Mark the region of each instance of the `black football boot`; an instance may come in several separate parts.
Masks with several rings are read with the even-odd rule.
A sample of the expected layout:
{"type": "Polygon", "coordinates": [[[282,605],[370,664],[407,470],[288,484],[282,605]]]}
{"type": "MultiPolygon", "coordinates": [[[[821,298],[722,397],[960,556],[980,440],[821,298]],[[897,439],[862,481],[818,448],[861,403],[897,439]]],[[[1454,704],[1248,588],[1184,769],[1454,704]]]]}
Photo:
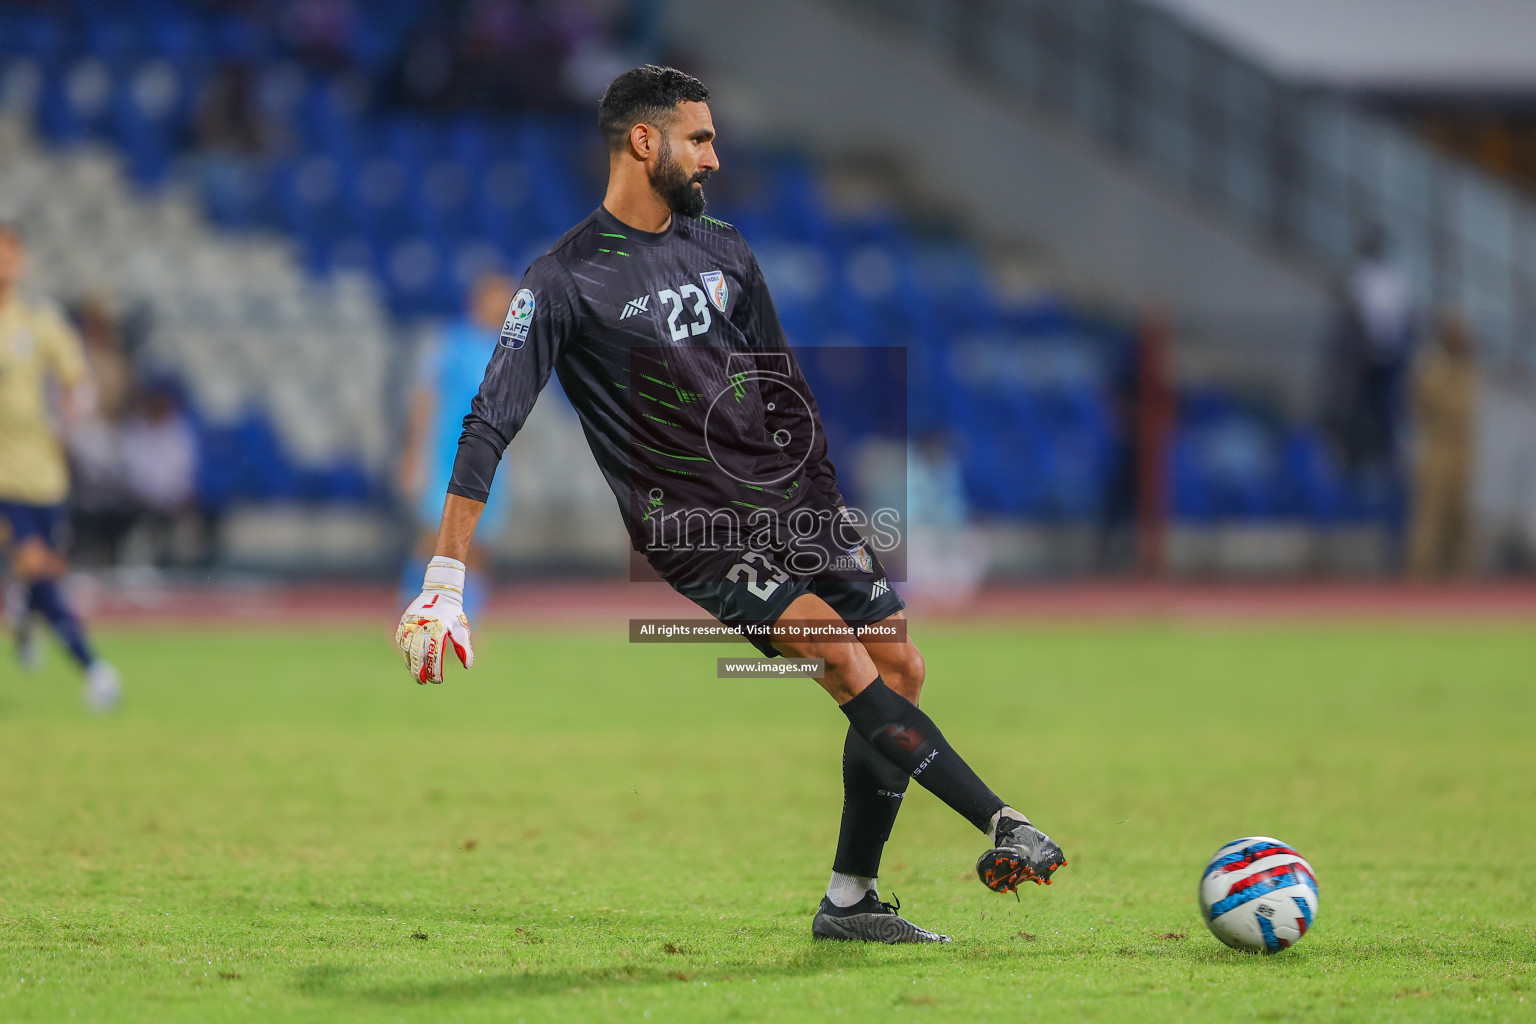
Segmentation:
{"type": "Polygon", "coordinates": [[[1037,884],[1050,884],[1055,871],[1067,863],[1059,846],[1042,832],[1024,820],[1005,815],[999,819],[991,849],[982,855],[977,862],[977,873],[984,885],[997,892],[1016,892],[1019,884],[1030,880],[1037,884]]]}
{"type": "Polygon", "coordinates": [[[949,943],[949,937],[919,927],[899,916],[900,900],[893,904],[881,902],[875,891],[871,890],[858,903],[842,909],[824,897],[813,920],[812,931],[815,938],[895,944],[910,943],[949,943]]]}

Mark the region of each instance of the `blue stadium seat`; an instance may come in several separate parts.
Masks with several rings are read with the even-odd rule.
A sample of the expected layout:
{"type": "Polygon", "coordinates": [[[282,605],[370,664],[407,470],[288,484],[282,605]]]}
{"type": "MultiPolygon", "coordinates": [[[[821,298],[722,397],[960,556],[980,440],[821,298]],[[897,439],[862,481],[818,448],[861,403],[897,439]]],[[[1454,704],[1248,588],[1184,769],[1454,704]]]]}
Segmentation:
{"type": "Polygon", "coordinates": [[[1046,428],[1034,398],[1028,394],[1001,389],[980,389],[968,395],[968,400],[957,409],[962,469],[967,493],[978,510],[1003,515],[1042,517],[1047,511],[1045,470],[1048,457],[1046,428]]]}
{"type": "Polygon", "coordinates": [[[80,53],[97,58],[119,70],[140,52],[141,46],[135,26],[125,18],[104,13],[85,19],[80,35],[80,53]]]}
{"type": "Polygon", "coordinates": [[[1276,426],[1249,412],[1236,408],[1225,396],[1205,391],[1186,400],[1175,435],[1175,492],[1177,512],[1195,519],[1272,519],[1282,514],[1285,472],[1281,435],[1276,426]],[[1182,502],[1190,498],[1188,509],[1182,502]]]}
{"type": "Polygon", "coordinates": [[[237,229],[250,227],[266,218],[268,203],[268,180],[265,171],[256,161],[227,154],[211,154],[198,159],[195,173],[205,213],[216,225],[237,229]]]}
{"type": "Polygon", "coordinates": [[[11,12],[11,19],[5,27],[6,32],[0,44],[8,52],[31,57],[46,65],[56,64],[72,47],[72,38],[61,18],[41,13],[11,12]]]}
{"type": "Polygon", "coordinates": [[[1048,480],[1047,506],[1052,517],[1063,520],[1097,519],[1102,513],[1108,488],[1115,441],[1106,397],[1101,387],[1088,382],[1056,384],[1037,394],[1046,434],[1050,437],[1045,475],[1048,480]]]}
{"type": "Polygon", "coordinates": [[[88,136],[103,133],[109,124],[113,101],[114,82],[109,68],[96,58],[78,57],[50,68],[46,74],[38,111],[39,129],[46,138],[58,145],[79,142],[88,136]]]}
{"type": "Polygon", "coordinates": [[[270,33],[253,18],[239,13],[222,13],[215,16],[211,26],[211,40],[214,53],[220,57],[253,60],[273,53],[273,44],[270,33]]]}
{"type": "Polygon", "coordinates": [[[1187,430],[1176,430],[1171,444],[1170,463],[1173,515],[1176,520],[1204,526],[1214,520],[1215,515],[1209,482],[1200,467],[1196,454],[1196,439],[1187,430]]]}
{"type": "Polygon", "coordinates": [[[474,183],[471,171],[453,160],[439,159],[426,164],[414,175],[408,202],[410,220],[415,231],[442,239],[453,238],[470,230],[473,226],[471,214],[474,183]]]}
{"type": "Polygon", "coordinates": [[[348,215],[349,228],[376,240],[393,239],[410,230],[406,201],[410,185],[409,170],[401,161],[391,156],[379,155],[355,166],[356,177],[342,183],[342,204],[348,215]]]}
{"type": "Polygon", "coordinates": [[[1288,514],[1324,525],[1340,524],[1349,514],[1349,496],[1341,469],[1321,434],[1311,428],[1294,428],[1287,433],[1284,461],[1286,465],[1286,493],[1289,498],[1288,514]]]}
{"type": "Polygon", "coordinates": [[[367,148],[366,130],[363,121],[366,97],[359,94],[352,80],[315,76],[308,79],[303,95],[295,111],[295,128],[305,150],[327,154],[337,160],[356,161],[367,148]]]}
{"type": "Polygon", "coordinates": [[[530,224],[533,233],[547,237],[551,243],[588,213],[590,209],[573,188],[571,167],[561,161],[538,153],[536,148],[528,158],[528,166],[532,176],[533,187],[537,200],[531,207],[532,218],[530,224]]]}
{"type": "Polygon", "coordinates": [[[453,315],[462,305],[461,287],[452,276],[451,255],[443,245],[423,236],[401,238],[385,252],[385,270],[391,305],[397,314],[404,316],[435,315],[453,315]]]}
{"type": "Polygon", "coordinates": [[[205,21],[175,6],[167,6],[164,11],[149,21],[146,48],[149,52],[180,62],[201,58],[212,46],[209,27],[205,21]]]}
{"type": "Polygon", "coordinates": [[[343,181],[341,169],[336,160],[326,156],[312,155],[279,164],[272,176],[272,199],[278,221],[284,228],[309,241],[332,237],[346,228],[342,198],[343,181]]]}
{"type": "MultiPolygon", "coordinates": [[[[497,255],[514,273],[591,209],[601,191],[603,156],[588,116],[466,114],[445,119],[381,112],[370,105],[428,0],[371,5],[347,45],[359,64],[352,77],[306,69],[268,22],[233,5],[171,0],[73,0],[59,5],[0,6],[0,53],[35,59],[43,79],[36,124],[43,137],[61,144],[101,135],[115,142],[136,181],[152,187],[164,181],[193,139],[197,92],[226,59],[249,61],[256,70],[263,118],[282,123],[298,149],[259,156],[204,155],[193,164],[209,217],[228,228],[270,223],[291,235],[312,274],[366,264],[399,317],[455,315],[462,303],[466,271],[497,255]]],[[[829,212],[817,166],[798,153],[758,153],[741,146],[727,154],[732,173],[711,186],[717,212],[743,230],[769,270],[804,279],[773,284],[782,324],[795,344],[907,346],[908,408],[893,410],[878,366],[846,372],[857,353],[814,351],[806,359],[829,433],[849,443],[882,432],[892,411],[913,435],[953,425],[971,499],[980,512],[1068,521],[1099,517],[1121,446],[1100,349],[1125,340],[1112,329],[1083,325],[1069,304],[1047,299],[1018,308],[1000,306],[976,246],[962,237],[916,237],[898,213],[876,207],[854,215],[829,212]],[[977,337],[1006,338],[1021,359],[1037,359],[1038,378],[1022,382],[957,377],[952,354],[977,337]],[[775,248],[788,260],[774,267],[775,248]]],[[[1346,479],[1320,437],[1249,409],[1217,390],[1183,395],[1172,453],[1174,507],[1181,518],[1203,520],[1304,516],[1320,523],[1402,515],[1401,490],[1346,479]]],[[[232,428],[205,428],[204,492],[217,502],[285,496],[316,500],[374,500],[371,482],[355,465],[295,470],[261,413],[232,428]]]]}
{"type": "Polygon", "coordinates": [[[143,186],[157,186],[164,180],[172,159],[188,129],[193,84],[184,81],[176,66],[166,60],[154,59],[126,68],[113,97],[113,134],[128,156],[128,168],[132,177],[143,186]]]}

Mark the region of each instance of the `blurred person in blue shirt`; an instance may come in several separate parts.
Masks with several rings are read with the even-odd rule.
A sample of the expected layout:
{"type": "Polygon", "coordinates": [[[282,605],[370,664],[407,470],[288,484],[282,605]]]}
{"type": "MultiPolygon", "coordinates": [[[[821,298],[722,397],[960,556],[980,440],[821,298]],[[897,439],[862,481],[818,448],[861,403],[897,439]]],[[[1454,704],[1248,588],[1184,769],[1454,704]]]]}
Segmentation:
{"type": "Polygon", "coordinates": [[[909,582],[915,597],[934,607],[953,608],[965,605],[982,585],[988,568],[986,545],[971,525],[971,512],[965,490],[960,463],[945,432],[933,431],[918,437],[909,447],[906,464],[907,507],[909,527],[907,542],[909,582]]]}
{"type": "MultiPolygon", "coordinates": [[[[417,363],[399,469],[399,492],[410,502],[419,530],[417,549],[408,558],[400,586],[413,597],[418,587],[419,559],[433,550],[442,513],[442,505],[457,454],[463,419],[478,391],[517,287],[506,275],[491,273],[483,275],[472,285],[466,315],[438,330],[424,347],[417,363]]],[[[494,538],[506,523],[511,494],[505,484],[494,492],[481,519],[480,537],[494,538]]],[[[474,609],[484,594],[483,551],[475,550],[469,563],[471,573],[466,583],[466,608],[474,609]]]]}

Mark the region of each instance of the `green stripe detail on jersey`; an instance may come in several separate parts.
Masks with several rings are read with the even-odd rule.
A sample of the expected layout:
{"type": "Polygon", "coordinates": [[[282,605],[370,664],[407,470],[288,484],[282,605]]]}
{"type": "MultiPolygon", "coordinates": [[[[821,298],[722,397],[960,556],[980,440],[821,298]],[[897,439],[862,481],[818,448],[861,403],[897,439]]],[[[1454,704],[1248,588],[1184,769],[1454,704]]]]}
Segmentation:
{"type": "Polygon", "coordinates": [[[665,406],[671,409],[678,410],[680,407],[666,401],[645,393],[637,391],[637,394],[644,398],[665,406]]]}
{"type": "Polygon", "coordinates": [[[679,429],[683,429],[681,424],[652,415],[648,413],[641,413],[644,417],[658,423],[679,429]]]}
{"type": "Polygon", "coordinates": [[[626,239],[628,237],[623,234],[603,232],[599,232],[601,237],[605,237],[622,239],[626,239]]]}
{"type": "Polygon", "coordinates": [[[640,374],[643,378],[652,382],[673,390],[679,402],[683,404],[690,404],[698,400],[698,394],[684,390],[674,383],[665,381],[646,374],[640,374]]]}
{"type": "Polygon", "coordinates": [[[707,457],[699,456],[691,456],[659,450],[639,442],[631,442],[636,446],[643,448],[656,454],[671,458],[687,461],[693,461],[708,462],[712,461],[707,457]]]}
{"type": "Polygon", "coordinates": [[[792,496],[794,492],[799,486],[799,481],[795,481],[787,488],[782,491],[773,490],[765,487],[744,482],[745,481],[738,481],[739,486],[765,494],[769,495],[773,495],[783,499],[787,499],[792,496]]]}

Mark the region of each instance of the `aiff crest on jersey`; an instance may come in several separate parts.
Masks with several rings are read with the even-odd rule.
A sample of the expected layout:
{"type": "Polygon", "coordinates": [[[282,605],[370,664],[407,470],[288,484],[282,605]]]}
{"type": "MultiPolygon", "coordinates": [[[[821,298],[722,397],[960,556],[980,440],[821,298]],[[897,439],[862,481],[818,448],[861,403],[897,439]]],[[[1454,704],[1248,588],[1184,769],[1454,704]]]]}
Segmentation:
{"type": "Polygon", "coordinates": [[[700,274],[711,302],[720,312],[725,312],[728,299],[728,285],[723,272],[718,269],[700,274]]]}

